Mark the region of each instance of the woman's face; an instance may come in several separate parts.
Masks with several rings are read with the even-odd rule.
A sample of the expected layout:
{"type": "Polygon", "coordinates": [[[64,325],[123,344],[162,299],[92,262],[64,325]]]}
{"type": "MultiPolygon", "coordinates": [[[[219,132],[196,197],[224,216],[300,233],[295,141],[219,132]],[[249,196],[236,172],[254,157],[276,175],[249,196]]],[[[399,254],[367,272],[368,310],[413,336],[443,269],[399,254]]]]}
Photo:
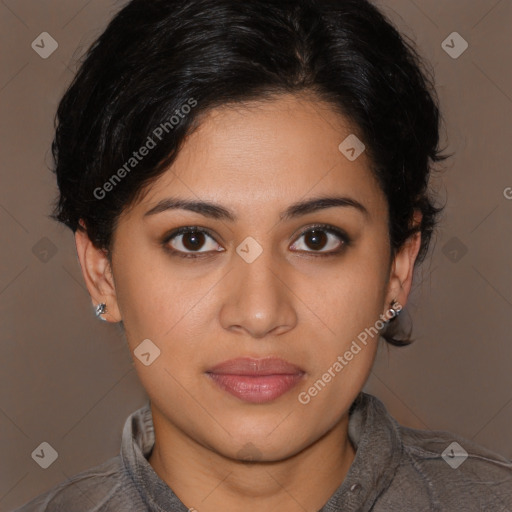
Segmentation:
{"type": "MultiPolygon", "coordinates": [[[[251,456],[267,460],[281,460],[313,444],[340,422],[369,375],[379,338],[372,330],[395,297],[404,305],[408,289],[401,289],[391,264],[386,200],[371,173],[365,151],[352,162],[338,148],[352,132],[350,125],[329,107],[310,98],[285,95],[276,100],[213,110],[196,131],[187,139],[172,167],[154,183],[143,200],[122,214],[114,237],[112,266],[115,295],[106,299],[111,320],[123,320],[129,348],[142,357],[133,356],[137,373],[150,398],[156,423],[220,454],[236,458],[251,456]],[[168,207],[171,200],[210,204],[192,209],[168,207]],[[178,228],[195,226],[202,232],[169,236],[178,228]],[[296,207],[323,198],[343,198],[347,201],[315,202],[312,206],[296,207]],[[219,364],[241,358],[222,367],[215,369],[219,364]],[[252,361],[271,358],[265,363],[252,361]]],[[[404,259],[401,268],[403,278],[415,255],[404,259]]]]}

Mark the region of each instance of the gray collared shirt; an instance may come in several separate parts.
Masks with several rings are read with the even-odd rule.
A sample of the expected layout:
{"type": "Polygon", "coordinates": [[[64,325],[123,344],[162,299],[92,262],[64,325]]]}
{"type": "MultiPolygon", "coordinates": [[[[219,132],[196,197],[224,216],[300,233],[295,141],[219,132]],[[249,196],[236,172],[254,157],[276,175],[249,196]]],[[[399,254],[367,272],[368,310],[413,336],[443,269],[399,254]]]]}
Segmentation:
{"type": "MultiPolygon", "coordinates": [[[[343,482],[319,512],[408,512],[429,511],[512,512],[512,462],[462,437],[443,431],[418,430],[401,426],[390,416],[382,402],[374,396],[361,392],[351,408],[348,434],[356,448],[356,456],[343,482]]],[[[183,504],[165,482],[160,479],[147,460],[154,444],[154,432],[149,401],[144,406],[130,415],[124,424],[120,454],[95,467],[82,472],[35,498],[14,512],[144,512],[186,512],[190,509],[200,511],[198,504],[183,504]]]]}

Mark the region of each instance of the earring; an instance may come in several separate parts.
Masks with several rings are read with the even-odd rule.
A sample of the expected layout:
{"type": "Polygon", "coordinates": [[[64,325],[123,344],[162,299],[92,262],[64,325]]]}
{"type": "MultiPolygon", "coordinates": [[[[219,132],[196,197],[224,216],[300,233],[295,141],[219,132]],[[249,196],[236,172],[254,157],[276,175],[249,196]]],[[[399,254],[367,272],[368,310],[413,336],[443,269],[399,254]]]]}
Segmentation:
{"type": "Polygon", "coordinates": [[[107,310],[106,303],[101,303],[97,305],[95,310],[96,316],[102,320],[106,320],[100,316],[104,314],[105,314],[107,310]]]}
{"type": "Polygon", "coordinates": [[[386,323],[388,323],[396,319],[399,314],[401,313],[402,309],[402,305],[395,299],[394,299],[391,304],[391,308],[387,312],[392,315],[387,321],[386,323]]]}

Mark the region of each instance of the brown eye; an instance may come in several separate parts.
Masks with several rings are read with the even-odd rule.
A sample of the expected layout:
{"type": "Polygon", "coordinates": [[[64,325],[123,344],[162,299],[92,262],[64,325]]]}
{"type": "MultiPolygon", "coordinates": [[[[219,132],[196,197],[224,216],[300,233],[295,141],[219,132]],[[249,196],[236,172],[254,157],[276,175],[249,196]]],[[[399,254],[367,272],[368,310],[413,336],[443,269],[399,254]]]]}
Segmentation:
{"type": "Polygon", "coordinates": [[[196,253],[199,255],[204,255],[204,253],[223,250],[215,241],[211,235],[202,229],[190,227],[183,227],[175,231],[168,236],[164,242],[166,245],[170,246],[171,251],[184,256],[193,255],[196,253]]]}
{"type": "Polygon", "coordinates": [[[320,250],[327,244],[328,238],[324,231],[320,230],[311,230],[305,234],[305,242],[308,247],[314,250],[320,250]]]}
{"type": "Polygon", "coordinates": [[[186,233],[182,235],[182,243],[184,247],[188,250],[194,251],[199,249],[204,243],[205,239],[204,233],[198,232],[192,233],[186,233]]]}
{"type": "Polygon", "coordinates": [[[308,252],[314,254],[315,252],[319,255],[326,255],[337,254],[344,246],[349,245],[349,238],[341,231],[333,227],[323,226],[315,226],[303,231],[295,243],[290,247],[294,250],[304,252],[308,252]]]}

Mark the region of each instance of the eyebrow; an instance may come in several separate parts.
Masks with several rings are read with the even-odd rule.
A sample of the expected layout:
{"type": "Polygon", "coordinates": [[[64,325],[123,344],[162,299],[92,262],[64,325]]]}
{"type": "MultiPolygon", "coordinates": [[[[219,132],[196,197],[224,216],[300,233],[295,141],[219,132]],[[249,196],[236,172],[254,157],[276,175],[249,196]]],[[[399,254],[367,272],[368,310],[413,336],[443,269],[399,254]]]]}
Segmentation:
{"type": "MultiPolygon", "coordinates": [[[[368,211],[364,205],[355,199],[345,196],[328,196],[324,197],[319,197],[297,202],[289,206],[285,211],[280,214],[281,221],[297,218],[318,211],[329,208],[338,207],[349,207],[358,211],[367,218],[370,216],[368,211]]],[[[162,200],[144,214],[145,217],[171,210],[181,209],[191,211],[207,217],[235,222],[238,218],[232,211],[218,204],[207,201],[196,201],[170,197],[162,200]]]]}

